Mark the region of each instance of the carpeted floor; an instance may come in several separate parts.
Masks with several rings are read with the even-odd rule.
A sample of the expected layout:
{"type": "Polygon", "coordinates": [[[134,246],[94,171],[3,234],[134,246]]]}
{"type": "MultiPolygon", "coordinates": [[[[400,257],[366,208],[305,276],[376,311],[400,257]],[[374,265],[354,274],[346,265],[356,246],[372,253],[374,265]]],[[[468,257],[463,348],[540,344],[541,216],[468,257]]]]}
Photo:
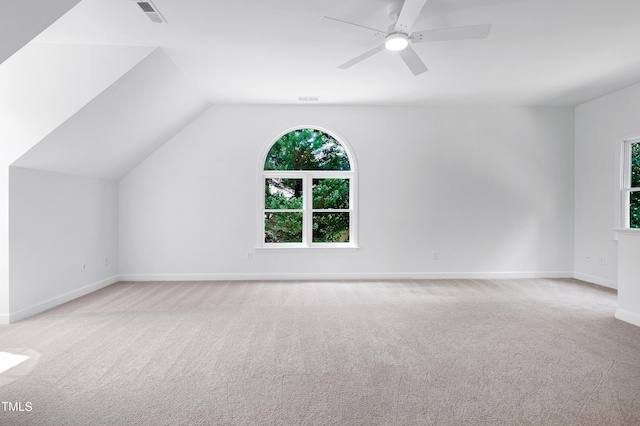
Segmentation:
{"type": "Polygon", "coordinates": [[[30,403],[31,411],[4,411],[0,405],[0,425],[521,425],[640,425],[640,329],[613,318],[617,298],[613,291],[572,280],[430,280],[315,282],[219,282],[119,283],[32,318],[0,328],[0,351],[29,355],[30,359],[0,374],[0,401],[30,403]]]}

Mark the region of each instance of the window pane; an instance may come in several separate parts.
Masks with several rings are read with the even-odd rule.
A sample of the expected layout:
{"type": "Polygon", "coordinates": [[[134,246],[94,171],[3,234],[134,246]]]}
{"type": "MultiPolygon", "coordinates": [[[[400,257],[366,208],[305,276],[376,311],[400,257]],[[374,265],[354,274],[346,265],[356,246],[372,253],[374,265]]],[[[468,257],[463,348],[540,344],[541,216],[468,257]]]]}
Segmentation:
{"type": "Polygon", "coordinates": [[[264,170],[350,170],[350,163],[345,149],[337,140],[330,135],[317,129],[298,129],[284,135],[274,143],[267,155],[264,166],[264,170]]]}
{"type": "Polygon", "coordinates": [[[631,146],[631,187],[640,188],[640,143],[632,143],[631,146]]]}
{"type": "Polygon", "coordinates": [[[313,209],[349,209],[349,179],[333,178],[328,179],[313,179],[313,209]]]}
{"type": "Polygon", "coordinates": [[[302,209],[303,201],[302,197],[303,193],[303,189],[302,179],[297,179],[269,178],[265,180],[265,209],[302,209]]]}
{"type": "Polygon", "coordinates": [[[349,213],[343,212],[339,213],[313,213],[313,242],[349,242],[349,213]]]}
{"type": "Polygon", "coordinates": [[[271,243],[302,242],[302,212],[269,212],[265,214],[265,243],[271,243]]]}
{"type": "Polygon", "coordinates": [[[630,211],[630,228],[640,228],[640,192],[632,192],[630,195],[630,201],[629,205],[630,211]]]}

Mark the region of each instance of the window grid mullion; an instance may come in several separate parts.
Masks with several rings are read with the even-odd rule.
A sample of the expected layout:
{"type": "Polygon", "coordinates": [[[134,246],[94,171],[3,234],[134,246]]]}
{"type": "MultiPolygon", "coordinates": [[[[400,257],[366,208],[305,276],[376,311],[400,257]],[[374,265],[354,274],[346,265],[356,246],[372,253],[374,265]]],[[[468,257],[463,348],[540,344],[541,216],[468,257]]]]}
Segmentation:
{"type": "Polygon", "coordinates": [[[310,246],[312,239],[312,193],[312,179],[309,174],[310,173],[305,173],[303,180],[303,186],[304,190],[303,195],[303,206],[304,210],[303,217],[303,242],[306,246],[310,246]]]}

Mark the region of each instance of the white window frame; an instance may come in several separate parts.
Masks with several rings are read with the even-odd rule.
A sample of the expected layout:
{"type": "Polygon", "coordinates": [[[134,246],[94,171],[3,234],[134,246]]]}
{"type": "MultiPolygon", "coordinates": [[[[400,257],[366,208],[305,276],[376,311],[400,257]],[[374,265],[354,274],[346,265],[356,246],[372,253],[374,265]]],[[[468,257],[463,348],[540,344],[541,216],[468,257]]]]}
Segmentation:
{"type": "Polygon", "coordinates": [[[623,145],[621,175],[620,205],[621,213],[620,219],[621,221],[621,228],[634,230],[637,228],[630,228],[630,194],[636,192],[640,192],[640,187],[631,187],[631,144],[640,143],[640,137],[628,139],[623,140],[623,145]]]}
{"type": "Polygon", "coordinates": [[[303,125],[294,127],[281,133],[276,137],[272,139],[264,151],[260,161],[258,184],[258,234],[257,249],[275,250],[290,249],[296,250],[323,249],[337,249],[341,250],[358,248],[358,216],[357,212],[358,198],[357,166],[351,148],[334,131],[315,125],[303,125]],[[288,133],[297,130],[308,128],[318,130],[328,134],[341,144],[345,151],[349,160],[351,170],[347,171],[337,170],[264,170],[264,164],[269,151],[275,142],[288,133]],[[303,179],[303,205],[302,212],[303,218],[302,243],[269,243],[264,241],[265,231],[265,212],[297,212],[301,210],[279,209],[275,210],[265,209],[265,199],[264,194],[266,182],[270,178],[280,178],[303,179]],[[332,178],[349,179],[349,209],[313,209],[312,202],[312,193],[313,179],[329,179],[332,178]],[[349,242],[341,243],[319,242],[313,242],[313,212],[344,212],[349,213],[349,242]]]}

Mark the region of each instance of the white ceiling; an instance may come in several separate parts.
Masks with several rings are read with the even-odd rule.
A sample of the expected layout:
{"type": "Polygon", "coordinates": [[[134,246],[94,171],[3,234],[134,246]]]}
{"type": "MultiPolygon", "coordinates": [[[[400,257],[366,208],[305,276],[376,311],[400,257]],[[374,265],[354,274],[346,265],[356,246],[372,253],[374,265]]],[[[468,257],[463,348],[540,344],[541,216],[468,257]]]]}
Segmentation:
{"type": "Polygon", "coordinates": [[[396,53],[385,51],[347,70],[339,70],[336,66],[377,45],[379,41],[318,24],[318,20],[325,15],[385,30],[391,22],[387,16],[388,0],[152,0],[169,23],[156,25],[130,0],[84,0],[35,39],[41,42],[161,46],[184,74],[190,78],[213,103],[297,104],[299,96],[319,96],[322,104],[390,104],[447,105],[451,104],[552,105],[573,106],[640,81],[640,0],[428,0],[412,30],[491,23],[492,29],[488,39],[415,44],[414,48],[429,68],[427,73],[414,77],[396,53]]]}

